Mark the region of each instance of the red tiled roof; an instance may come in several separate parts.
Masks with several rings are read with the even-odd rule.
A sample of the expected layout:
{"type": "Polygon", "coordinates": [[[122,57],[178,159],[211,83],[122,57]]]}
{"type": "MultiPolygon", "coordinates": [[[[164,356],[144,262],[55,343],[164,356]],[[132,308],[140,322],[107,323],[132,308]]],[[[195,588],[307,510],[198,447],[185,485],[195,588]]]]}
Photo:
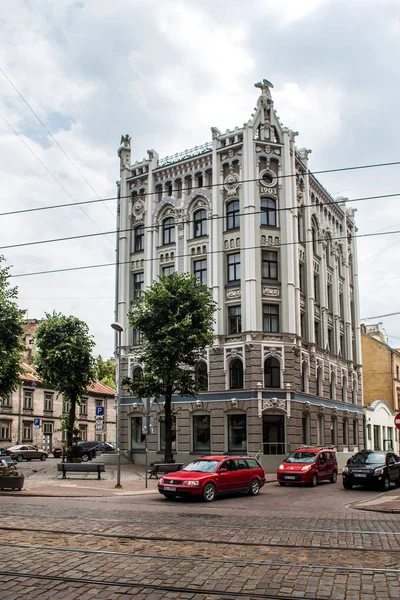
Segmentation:
{"type": "MultiPolygon", "coordinates": [[[[87,387],[87,392],[90,393],[106,395],[115,396],[116,393],[115,390],[97,380],[91,385],[87,387]]],[[[35,382],[40,383],[40,379],[37,375],[35,370],[33,366],[26,363],[22,363],[22,367],[25,372],[20,373],[22,381],[35,382]]]]}

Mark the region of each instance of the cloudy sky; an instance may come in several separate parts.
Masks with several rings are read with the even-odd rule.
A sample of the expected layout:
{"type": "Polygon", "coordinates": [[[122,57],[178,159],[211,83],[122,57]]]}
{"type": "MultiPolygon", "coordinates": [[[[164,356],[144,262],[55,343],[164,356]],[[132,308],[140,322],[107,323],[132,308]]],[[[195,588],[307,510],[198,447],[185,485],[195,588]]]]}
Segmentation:
{"type": "MultiPolygon", "coordinates": [[[[399,78],[400,50],[400,5],[398,0],[249,0],[152,0],[2,0],[0,14],[0,213],[115,196],[119,167],[117,150],[122,132],[132,135],[133,160],[142,159],[151,147],[162,157],[209,141],[211,125],[223,130],[242,125],[251,115],[258,96],[254,83],[265,77],[273,82],[275,106],[283,123],[299,132],[298,146],[311,148],[310,169],[315,170],[400,161],[399,78]]],[[[97,352],[107,357],[113,352],[114,267],[110,266],[58,273],[28,275],[39,271],[113,263],[115,255],[113,235],[11,248],[5,246],[115,230],[115,200],[88,205],[0,216],[0,246],[19,288],[20,307],[27,309],[29,318],[40,318],[53,309],[85,319],[97,343],[97,352]]],[[[400,311],[400,196],[354,203],[359,234],[398,232],[359,239],[361,318],[400,311]]],[[[333,196],[359,197],[400,193],[400,165],[318,176],[333,196]]],[[[400,316],[381,318],[394,346],[400,346],[400,316]]]]}

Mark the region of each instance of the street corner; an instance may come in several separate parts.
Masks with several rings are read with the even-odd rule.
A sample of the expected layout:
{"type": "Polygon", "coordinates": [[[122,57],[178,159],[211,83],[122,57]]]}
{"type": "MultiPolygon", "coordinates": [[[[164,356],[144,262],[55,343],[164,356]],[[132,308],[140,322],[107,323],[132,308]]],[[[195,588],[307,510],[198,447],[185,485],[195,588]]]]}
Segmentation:
{"type": "Polygon", "coordinates": [[[392,493],[391,494],[383,493],[378,496],[372,499],[368,499],[360,501],[353,502],[348,504],[347,507],[356,510],[377,512],[386,513],[400,513],[400,494],[396,494],[392,493]]]}

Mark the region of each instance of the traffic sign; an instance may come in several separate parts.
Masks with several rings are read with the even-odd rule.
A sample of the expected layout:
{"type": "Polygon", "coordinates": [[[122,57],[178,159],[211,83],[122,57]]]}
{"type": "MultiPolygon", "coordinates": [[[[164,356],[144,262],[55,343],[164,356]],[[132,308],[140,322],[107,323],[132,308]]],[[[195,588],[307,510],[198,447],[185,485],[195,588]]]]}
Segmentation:
{"type": "Polygon", "coordinates": [[[99,417],[99,416],[104,417],[104,408],[103,406],[100,406],[96,407],[96,416],[99,417]]]}
{"type": "Polygon", "coordinates": [[[40,427],[40,418],[35,418],[34,421],[34,425],[38,427],[39,425],[40,427]]]}
{"type": "Polygon", "coordinates": [[[399,413],[395,416],[394,421],[394,423],[396,427],[396,428],[400,430],[400,413],[399,413]]]}

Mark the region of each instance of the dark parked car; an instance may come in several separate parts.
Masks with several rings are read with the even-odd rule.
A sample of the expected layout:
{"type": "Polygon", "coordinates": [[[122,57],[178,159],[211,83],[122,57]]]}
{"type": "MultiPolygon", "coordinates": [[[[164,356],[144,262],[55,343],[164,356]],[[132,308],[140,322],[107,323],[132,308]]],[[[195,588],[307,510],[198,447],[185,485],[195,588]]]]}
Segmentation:
{"type": "Polygon", "coordinates": [[[52,451],[53,455],[53,457],[58,458],[60,458],[62,456],[63,452],[63,448],[61,447],[54,447],[52,451]]]}
{"type": "Polygon", "coordinates": [[[359,485],[371,487],[378,487],[385,491],[389,490],[391,482],[398,486],[400,485],[400,459],[397,455],[390,451],[380,451],[364,450],[357,453],[347,461],[347,465],[342,469],[343,485],[344,489],[350,489],[355,485],[359,485]]]}
{"type": "Polygon", "coordinates": [[[81,449],[81,453],[80,457],[83,462],[90,460],[95,457],[97,452],[102,453],[115,452],[115,447],[111,444],[106,442],[90,441],[82,441],[77,443],[77,446],[81,449]]]}

